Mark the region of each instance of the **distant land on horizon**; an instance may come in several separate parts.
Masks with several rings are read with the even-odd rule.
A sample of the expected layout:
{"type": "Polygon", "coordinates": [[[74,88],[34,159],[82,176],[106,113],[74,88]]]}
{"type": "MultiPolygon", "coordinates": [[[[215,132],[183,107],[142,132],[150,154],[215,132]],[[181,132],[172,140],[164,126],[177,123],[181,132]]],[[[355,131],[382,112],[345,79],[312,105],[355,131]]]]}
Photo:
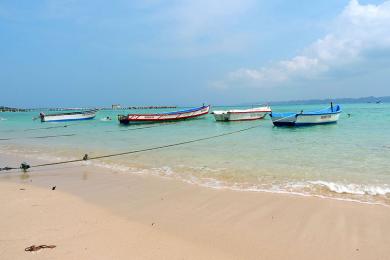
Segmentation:
{"type": "MultiPolygon", "coordinates": [[[[295,105],[316,104],[323,104],[332,102],[341,104],[352,103],[375,103],[379,102],[384,103],[390,103],[390,96],[380,96],[382,97],[368,96],[370,97],[350,98],[346,98],[324,99],[316,99],[298,100],[280,101],[276,101],[264,102],[261,104],[278,105],[295,105]]],[[[22,112],[34,110],[53,109],[66,109],[65,107],[49,108],[18,108],[6,106],[0,106],[0,112],[11,111],[17,111],[22,112]]],[[[234,105],[214,105],[214,107],[229,106],[250,106],[257,105],[260,103],[256,102],[251,103],[245,102],[247,103],[242,103],[234,105]]],[[[122,108],[133,107],[130,105],[123,105],[122,108]]],[[[104,109],[110,109],[103,106],[99,107],[99,108],[104,109]]],[[[67,109],[76,109],[70,107],[67,109]]],[[[161,106],[164,107],[166,106],[161,106]]],[[[180,106],[183,107],[185,106],[180,106]]]]}
{"type": "MultiPolygon", "coordinates": [[[[323,99],[317,99],[297,100],[281,101],[277,101],[263,102],[270,105],[295,105],[314,104],[319,104],[330,103],[330,102],[342,104],[351,103],[375,103],[377,102],[386,103],[390,102],[390,96],[380,96],[382,97],[368,96],[370,97],[350,98],[345,98],[323,99]]],[[[246,103],[240,105],[251,105],[255,103],[246,103]]]]}

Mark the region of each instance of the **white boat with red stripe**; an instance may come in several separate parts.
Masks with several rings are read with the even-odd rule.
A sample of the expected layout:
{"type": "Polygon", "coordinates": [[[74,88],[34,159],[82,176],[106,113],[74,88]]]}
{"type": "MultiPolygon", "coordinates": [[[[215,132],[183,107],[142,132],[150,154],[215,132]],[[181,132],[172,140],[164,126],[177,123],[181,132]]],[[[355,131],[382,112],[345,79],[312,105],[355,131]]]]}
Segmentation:
{"type": "Polygon", "coordinates": [[[263,107],[258,107],[247,109],[224,110],[217,111],[213,111],[212,114],[213,114],[216,121],[238,121],[257,120],[262,119],[268,114],[272,112],[271,108],[268,106],[261,106],[263,107]]]}
{"type": "Polygon", "coordinates": [[[170,112],[151,114],[138,114],[118,115],[118,119],[120,123],[125,124],[154,123],[165,122],[176,121],[194,118],[200,117],[205,115],[209,113],[210,108],[209,104],[208,106],[202,105],[204,106],[189,109],[170,112]]]}

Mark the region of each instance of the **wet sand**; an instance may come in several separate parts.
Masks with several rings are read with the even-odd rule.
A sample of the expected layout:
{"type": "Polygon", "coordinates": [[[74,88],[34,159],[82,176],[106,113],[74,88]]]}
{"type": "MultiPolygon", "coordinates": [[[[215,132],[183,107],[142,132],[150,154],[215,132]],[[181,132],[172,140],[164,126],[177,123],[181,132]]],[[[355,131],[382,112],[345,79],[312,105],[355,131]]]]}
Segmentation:
{"type": "MultiPolygon", "coordinates": [[[[193,259],[388,259],[390,255],[390,207],[310,197],[254,192],[243,192],[227,190],[215,190],[156,176],[137,175],[77,164],[32,170],[28,174],[14,173],[0,173],[0,202],[2,206],[0,217],[0,259],[193,259]],[[33,244],[55,244],[55,249],[44,249],[33,253],[25,252],[24,248],[33,244]]],[[[13,156],[0,155],[1,166],[6,162],[13,165],[23,159],[13,156]]]]}

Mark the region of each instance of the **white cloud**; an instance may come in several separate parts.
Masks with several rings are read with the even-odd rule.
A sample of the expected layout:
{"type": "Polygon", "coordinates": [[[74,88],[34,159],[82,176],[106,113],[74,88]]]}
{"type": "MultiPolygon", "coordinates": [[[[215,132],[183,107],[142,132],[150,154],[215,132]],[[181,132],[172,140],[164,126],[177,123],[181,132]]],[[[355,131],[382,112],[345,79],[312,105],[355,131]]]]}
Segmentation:
{"type": "Polygon", "coordinates": [[[365,59],[364,54],[366,52],[378,49],[390,49],[390,1],[386,1],[378,5],[362,5],[356,0],[351,0],[339,16],[330,25],[328,34],[318,40],[302,50],[300,54],[290,59],[281,61],[256,69],[241,68],[228,74],[225,80],[218,81],[219,86],[225,85],[225,87],[229,86],[247,84],[258,87],[270,87],[287,83],[299,79],[315,78],[333,69],[348,65],[353,64],[365,59]]]}

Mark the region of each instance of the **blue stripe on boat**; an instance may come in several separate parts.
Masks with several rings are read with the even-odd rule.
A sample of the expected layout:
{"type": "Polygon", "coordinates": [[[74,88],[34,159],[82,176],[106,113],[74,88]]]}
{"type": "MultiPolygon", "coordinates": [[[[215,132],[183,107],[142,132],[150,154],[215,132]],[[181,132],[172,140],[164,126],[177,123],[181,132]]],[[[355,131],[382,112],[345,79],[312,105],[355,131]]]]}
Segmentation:
{"type": "Polygon", "coordinates": [[[296,113],[291,112],[285,113],[275,113],[273,112],[269,115],[272,117],[276,117],[285,118],[292,117],[296,116],[296,113]]]}
{"type": "Polygon", "coordinates": [[[185,113],[194,112],[208,107],[206,106],[200,106],[202,107],[193,108],[185,110],[181,110],[172,112],[161,113],[161,114],[168,115],[180,114],[185,113]]]}
{"type": "Polygon", "coordinates": [[[311,111],[300,113],[286,112],[288,113],[275,113],[273,112],[269,115],[272,117],[276,117],[285,118],[292,117],[296,115],[324,115],[341,113],[342,112],[341,107],[340,105],[337,105],[333,107],[333,110],[331,107],[321,110],[315,111],[311,111]]]}
{"type": "Polygon", "coordinates": [[[88,118],[74,119],[68,119],[58,120],[54,120],[44,121],[47,122],[59,122],[74,121],[89,120],[96,118],[94,117],[96,116],[88,118]]]}

